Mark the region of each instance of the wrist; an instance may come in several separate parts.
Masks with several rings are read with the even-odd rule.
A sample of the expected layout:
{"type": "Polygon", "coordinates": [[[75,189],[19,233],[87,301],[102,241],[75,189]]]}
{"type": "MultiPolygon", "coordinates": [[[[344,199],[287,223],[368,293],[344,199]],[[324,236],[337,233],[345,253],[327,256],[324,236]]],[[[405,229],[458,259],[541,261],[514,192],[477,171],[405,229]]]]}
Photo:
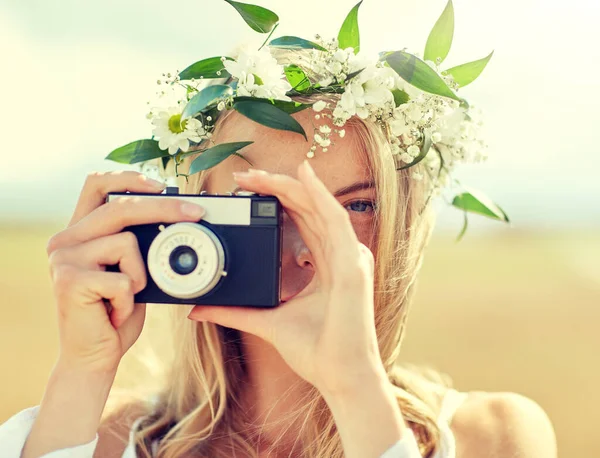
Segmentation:
{"type": "Polygon", "coordinates": [[[109,366],[89,365],[77,363],[65,357],[59,357],[51,373],[51,377],[60,378],[67,378],[82,382],[89,382],[96,386],[100,386],[107,383],[112,384],[117,372],[118,366],[109,366]]]}
{"type": "Polygon", "coordinates": [[[391,387],[385,368],[380,364],[368,363],[362,364],[356,363],[342,371],[336,371],[336,378],[317,387],[326,400],[336,401],[351,400],[361,396],[364,392],[368,393],[374,390],[379,391],[391,387]]]}
{"type": "Polygon", "coordinates": [[[341,391],[322,393],[334,419],[343,444],[345,456],[349,458],[362,457],[380,456],[399,440],[407,436],[407,427],[394,392],[394,387],[385,374],[383,376],[377,371],[368,376],[356,380],[341,391]]]}
{"type": "Polygon", "coordinates": [[[111,371],[105,372],[93,372],[71,366],[59,360],[50,375],[37,417],[26,443],[23,456],[40,456],[61,449],[89,443],[95,438],[99,427],[103,411],[114,380],[115,373],[111,371]]]}

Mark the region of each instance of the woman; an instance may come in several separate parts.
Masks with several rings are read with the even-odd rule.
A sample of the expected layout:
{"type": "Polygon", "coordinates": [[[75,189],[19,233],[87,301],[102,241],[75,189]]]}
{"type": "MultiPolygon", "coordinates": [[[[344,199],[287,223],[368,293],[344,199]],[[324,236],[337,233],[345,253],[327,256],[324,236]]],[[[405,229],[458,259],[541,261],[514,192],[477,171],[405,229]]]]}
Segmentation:
{"type": "MultiPolygon", "coordinates": [[[[9,457],[194,457],[552,458],[556,456],[554,433],[545,412],[531,400],[512,393],[459,393],[396,364],[415,280],[434,223],[429,204],[433,188],[425,160],[417,164],[420,151],[415,143],[400,157],[414,166],[397,167],[400,136],[405,148],[413,133],[396,123],[405,114],[416,122],[423,111],[408,102],[415,90],[407,87],[392,94],[385,86],[389,68],[374,67],[338,90],[359,83],[352,94],[294,95],[277,81],[267,81],[276,65],[261,57],[266,74],[240,71],[243,60],[222,62],[234,77],[238,95],[286,100],[289,95],[312,108],[292,114],[314,146],[310,148],[295,126],[285,131],[269,128],[218,104],[210,136],[181,112],[156,120],[161,147],[172,154],[189,149],[188,139],[202,139],[216,145],[250,141],[241,155],[232,155],[209,170],[192,175],[185,186],[184,193],[226,194],[239,189],[278,197],[285,209],[282,261],[281,305],[272,309],[175,305],[174,335],[179,339],[165,388],[148,402],[129,403],[103,421],[102,414],[121,358],[139,337],[145,318],[145,304],[134,304],[133,295],[146,285],[144,264],[134,235],[121,230],[130,225],[201,220],[204,209],[173,199],[124,198],[104,204],[107,192],[159,193],[165,187],[134,172],[91,174],[85,184],[68,228],[52,237],[47,248],[58,310],[61,350],[40,407],[22,412],[0,427],[0,449],[9,457]],[[383,107],[391,107],[399,117],[384,129],[368,113],[380,119],[383,107]],[[105,272],[105,265],[119,264],[121,272],[105,272]],[[369,97],[382,101],[369,113],[369,97]]],[[[321,68],[334,68],[334,75],[309,75],[319,90],[351,77],[347,50],[328,48],[328,60],[321,68]]],[[[183,170],[191,168],[193,155],[181,155],[183,170]]],[[[400,83],[392,78],[394,91],[400,83]]]]}

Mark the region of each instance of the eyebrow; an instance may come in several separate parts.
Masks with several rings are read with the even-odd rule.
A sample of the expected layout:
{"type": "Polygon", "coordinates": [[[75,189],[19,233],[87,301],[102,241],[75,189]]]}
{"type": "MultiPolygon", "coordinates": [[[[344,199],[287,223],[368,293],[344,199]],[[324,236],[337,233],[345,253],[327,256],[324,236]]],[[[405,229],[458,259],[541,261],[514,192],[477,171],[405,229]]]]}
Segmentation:
{"type": "Polygon", "coordinates": [[[375,183],[372,181],[366,181],[364,182],[358,182],[348,186],[341,188],[332,194],[336,197],[339,197],[343,195],[362,190],[375,188],[375,183]]]}
{"type": "MultiPolygon", "coordinates": [[[[368,189],[374,189],[376,184],[372,181],[366,181],[364,182],[358,182],[348,186],[341,188],[333,193],[334,197],[338,197],[358,191],[368,189]]],[[[242,190],[238,185],[231,193],[235,193],[242,190]]]]}

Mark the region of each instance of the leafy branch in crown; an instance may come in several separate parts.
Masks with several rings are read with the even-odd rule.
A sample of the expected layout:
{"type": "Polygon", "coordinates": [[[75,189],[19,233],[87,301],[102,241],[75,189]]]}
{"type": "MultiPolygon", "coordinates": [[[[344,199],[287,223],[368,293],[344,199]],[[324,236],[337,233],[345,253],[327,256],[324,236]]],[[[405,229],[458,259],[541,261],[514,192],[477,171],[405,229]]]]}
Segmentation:
{"type": "MultiPolygon", "coordinates": [[[[126,165],[159,160],[164,171],[172,161],[176,177],[181,175],[177,168],[187,156],[197,155],[189,167],[188,176],[213,167],[233,154],[245,160],[242,149],[253,142],[214,143],[211,139],[216,121],[223,111],[232,110],[266,127],[297,133],[307,140],[308,135],[292,114],[312,108],[316,119],[329,119],[330,123],[315,128],[312,144],[307,150],[308,158],[327,150],[337,136],[345,136],[344,124],[353,116],[374,121],[386,132],[399,170],[422,165],[411,172],[412,179],[422,180],[425,173],[432,184],[432,196],[438,194],[450,181],[451,172],[457,164],[486,160],[486,146],[480,135],[482,123],[478,111],[457,94],[459,89],[476,81],[493,55],[444,70],[440,68],[450,50],[454,33],[454,8],[450,0],[429,35],[422,58],[405,50],[381,52],[375,60],[360,52],[358,13],[362,0],[351,9],[341,26],[337,38],[326,40],[317,35],[313,41],[294,36],[271,37],[280,21],[274,12],[259,6],[226,0],[255,32],[269,35],[258,50],[243,50],[235,57],[219,56],[202,59],[174,75],[167,74],[159,81],[162,106],[151,108],[148,117],[154,126],[152,138],[134,141],[112,151],[106,158],[126,165]],[[281,66],[273,55],[279,50],[296,50],[309,58],[281,66]],[[292,97],[316,101],[311,103],[294,102],[292,97]]],[[[509,223],[509,218],[501,208],[479,192],[467,188],[452,199],[451,205],[464,211],[465,219],[459,240],[467,229],[467,211],[509,223]]]]}

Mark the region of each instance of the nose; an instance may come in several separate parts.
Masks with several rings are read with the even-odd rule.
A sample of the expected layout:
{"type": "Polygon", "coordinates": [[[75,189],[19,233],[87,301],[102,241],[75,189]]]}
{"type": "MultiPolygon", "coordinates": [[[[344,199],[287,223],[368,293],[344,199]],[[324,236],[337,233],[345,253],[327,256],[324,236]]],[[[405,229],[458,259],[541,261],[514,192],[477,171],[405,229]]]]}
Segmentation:
{"type": "Polygon", "coordinates": [[[299,246],[297,251],[295,255],[296,262],[298,266],[302,268],[307,269],[314,271],[314,261],[311,253],[301,239],[301,246],[299,246]]]}
{"type": "Polygon", "coordinates": [[[297,294],[305,288],[311,281],[315,273],[315,264],[312,254],[306,245],[299,232],[297,227],[287,214],[284,215],[283,230],[282,265],[282,274],[281,297],[285,300],[297,294]]]}
{"type": "Polygon", "coordinates": [[[314,260],[310,251],[306,245],[296,225],[287,214],[284,214],[283,227],[283,255],[287,257],[292,258],[296,265],[301,268],[314,271],[314,260]]]}

